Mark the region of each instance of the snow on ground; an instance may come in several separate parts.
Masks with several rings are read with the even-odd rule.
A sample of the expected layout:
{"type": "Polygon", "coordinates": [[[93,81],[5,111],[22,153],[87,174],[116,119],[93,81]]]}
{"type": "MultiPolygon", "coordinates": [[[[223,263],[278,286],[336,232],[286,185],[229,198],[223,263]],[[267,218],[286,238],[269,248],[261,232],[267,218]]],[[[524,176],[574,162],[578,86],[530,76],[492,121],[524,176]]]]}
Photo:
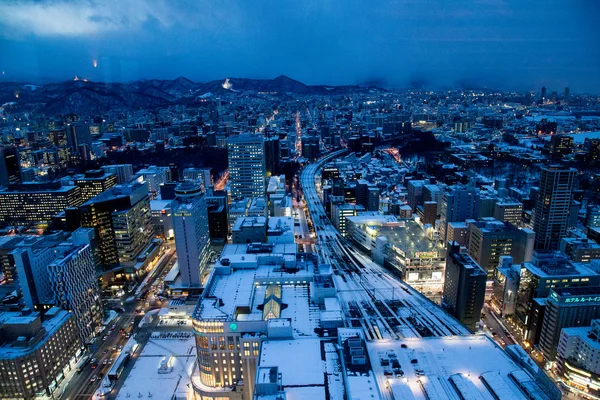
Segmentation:
{"type": "Polygon", "coordinates": [[[175,392],[186,392],[186,385],[190,383],[190,379],[196,358],[195,343],[193,335],[183,339],[150,339],[136,360],[132,369],[117,396],[119,400],[130,398],[141,398],[166,399],[172,397],[175,392]],[[172,356],[172,371],[162,374],[158,372],[162,359],[168,359],[172,356]]]}

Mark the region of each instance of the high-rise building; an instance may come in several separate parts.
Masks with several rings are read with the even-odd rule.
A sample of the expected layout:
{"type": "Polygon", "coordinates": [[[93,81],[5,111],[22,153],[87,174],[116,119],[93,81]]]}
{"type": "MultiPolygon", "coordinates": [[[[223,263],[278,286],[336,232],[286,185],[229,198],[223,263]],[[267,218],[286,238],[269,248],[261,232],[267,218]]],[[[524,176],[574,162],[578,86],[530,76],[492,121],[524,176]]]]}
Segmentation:
{"type": "Polygon", "coordinates": [[[423,190],[426,183],[424,180],[410,180],[407,185],[407,198],[408,204],[414,211],[418,205],[422,204],[423,200],[423,190]]]}
{"type": "Polygon", "coordinates": [[[62,180],[64,185],[74,185],[81,188],[82,198],[84,202],[102,193],[117,184],[117,176],[114,174],[106,172],[102,170],[91,170],[82,175],[76,175],[72,177],[67,177],[62,180]]]}
{"type": "Polygon", "coordinates": [[[568,102],[568,101],[570,97],[570,89],[569,87],[565,87],[564,90],[564,99],[563,97],[564,102],[568,102]]]}
{"type": "Polygon", "coordinates": [[[571,205],[572,195],[577,171],[573,168],[566,168],[559,165],[550,165],[541,169],[538,199],[536,203],[534,221],[533,227],[536,234],[536,249],[543,250],[558,250],[560,239],[565,236],[569,220],[569,213],[571,205]]]}
{"type": "Polygon", "coordinates": [[[565,328],[590,326],[592,320],[600,318],[600,287],[580,287],[578,288],[556,288],[551,291],[546,303],[546,309],[544,315],[539,344],[542,352],[545,358],[551,361],[555,359],[562,329],[565,328]]]}
{"type": "Polygon", "coordinates": [[[81,226],[95,228],[97,245],[97,251],[101,265],[108,270],[122,263],[127,263],[134,260],[136,255],[147,246],[154,235],[152,228],[152,217],[150,208],[147,182],[137,180],[127,184],[117,185],[89,200],[77,208],[69,208],[65,209],[66,229],[73,230],[81,226]]]}
{"type": "Polygon", "coordinates": [[[555,134],[551,136],[550,143],[550,156],[552,160],[558,160],[562,159],[566,155],[572,154],[573,144],[573,137],[568,135],[555,134]]]}
{"type": "Polygon", "coordinates": [[[600,388],[600,320],[591,320],[591,326],[563,328],[561,332],[556,356],[557,368],[567,383],[581,390],[592,389],[597,393],[600,388]]]}
{"type": "Polygon", "coordinates": [[[0,186],[9,186],[7,185],[21,182],[21,177],[19,161],[18,157],[18,153],[15,147],[0,147],[0,186]]]}
{"type": "Polygon", "coordinates": [[[270,137],[265,139],[264,144],[265,148],[265,152],[266,172],[270,175],[276,175],[280,173],[280,169],[279,165],[280,161],[280,144],[279,137],[270,137]]]}
{"type": "Polygon", "coordinates": [[[174,238],[173,219],[171,205],[171,200],[152,200],[150,203],[152,218],[153,228],[156,235],[164,239],[169,240],[174,238]]]}
{"type": "Polygon", "coordinates": [[[171,169],[168,167],[148,166],[150,167],[144,168],[139,170],[136,175],[143,178],[143,180],[148,182],[148,189],[151,193],[155,194],[159,193],[161,183],[162,184],[171,181],[171,169]]]}
{"type": "Polygon", "coordinates": [[[468,254],[487,272],[490,279],[495,275],[495,267],[499,265],[500,256],[512,256],[514,263],[520,263],[531,260],[535,236],[534,232],[528,229],[519,229],[509,223],[490,219],[488,220],[468,223],[468,254]]]}
{"type": "Polygon", "coordinates": [[[585,160],[593,164],[600,162],[600,139],[592,139],[586,138],[584,142],[584,148],[587,154],[585,160]]]}
{"type": "Polygon", "coordinates": [[[210,258],[210,243],[206,197],[202,192],[200,185],[187,180],[176,188],[177,197],[172,204],[175,241],[182,286],[186,287],[199,288],[210,258]]]}
{"type": "Polygon", "coordinates": [[[573,288],[587,286],[600,286],[600,275],[582,263],[571,263],[559,253],[549,252],[536,252],[531,262],[523,263],[521,269],[516,302],[514,323],[520,333],[529,343],[536,344],[539,340],[544,309],[545,299],[549,295],[551,288],[573,288]]]}
{"type": "Polygon", "coordinates": [[[242,134],[228,137],[228,159],[231,194],[232,199],[239,199],[247,197],[260,197],[264,196],[266,187],[265,182],[266,173],[264,147],[262,136],[250,134],[242,134]]]}
{"type": "Polygon", "coordinates": [[[441,207],[440,223],[441,239],[446,240],[447,223],[451,222],[462,222],[467,219],[474,218],[477,213],[477,209],[478,199],[480,195],[478,189],[474,187],[462,186],[453,186],[443,193],[441,199],[442,204],[441,207]]]}
{"type": "Polygon", "coordinates": [[[590,240],[587,238],[562,238],[560,245],[560,252],[565,255],[574,262],[579,262],[588,263],[593,260],[600,259],[600,245],[595,242],[590,240]]]}
{"type": "Polygon", "coordinates": [[[52,393],[63,378],[66,370],[70,370],[81,347],[74,315],[55,306],[43,314],[26,309],[21,312],[0,312],[0,398],[34,399],[41,395],[47,398],[54,397],[52,393]]]}
{"type": "Polygon", "coordinates": [[[508,222],[518,227],[522,226],[523,222],[523,204],[517,201],[505,200],[500,200],[495,203],[494,208],[494,213],[493,215],[495,219],[501,221],[508,222]]]}
{"type": "Polygon", "coordinates": [[[96,262],[92,252],[91,229],[80,229],[72,234],[70,238],[63,233],[37,237],[29,237],[18,244],[12,253],[18,278],[19,291],[23,298],[25,304],[28,308],[42,311],[53,306],[57,306],[73,313],[82,343],[86,343],[95,335],[95,331],[101,324],[103,311],[97,275],[96,262]]]}
{"type": "Polygon", "coordinates": [[[77,122],[71,124],[67,126],[67,143],[69,147],[73,150],[73,152],[77,153],[85,160],[89,159],[89,155],[91,148],[92,143],[90,129],[88,124],[83,122],[77,122]]]}
{"type": "Polygon", "coordinates": [[[460,248],[456,243],[448,243],[448,249],[446,257],[446,263],[444,287],[443,292],[443,303],[452,315],[456,318],[470,330],[475,331],[477,322],[481,319],[481,311],[484,302],[486,287],[487,274],[471,257],[464,253],[461,253],[460,248]]]}
{"type": "Polygon", "coordinates": [[[53,217],[61,212],[68,207],[76,207],[82,204],[82,200],[81,189],[76,186],[61,186],[60,182],[54,182],[45,184],[33,183],[24,183],[16,185],[12,185],[9,189],[0,190],[0,221],[6,224],[18,225],[39,224],[49,223],[53,217]]]}
{"type": "Polygon", "coordinates": [[[206,191],[213,187],[212,177],[210,168],[187,168],[183,170],[183,180],[189,180],[194,181],[199,183],[203,186],[203,190],[206,191]]]}
{"type": "Polygon", "coordinates": [[[547,88],[544,86],[542,86],[541,91],[540,99],[540,103],[544,104],[547,99],[547,88]]]}
{"type": "Polygon", "coordinates": [[[108,173],[116,174],[118,184],[123,184],[128,183],[132,180],[133,176],[133,168],[132,164],[119,164],[115,165],[102,166],[101,168],[108,173]]]}

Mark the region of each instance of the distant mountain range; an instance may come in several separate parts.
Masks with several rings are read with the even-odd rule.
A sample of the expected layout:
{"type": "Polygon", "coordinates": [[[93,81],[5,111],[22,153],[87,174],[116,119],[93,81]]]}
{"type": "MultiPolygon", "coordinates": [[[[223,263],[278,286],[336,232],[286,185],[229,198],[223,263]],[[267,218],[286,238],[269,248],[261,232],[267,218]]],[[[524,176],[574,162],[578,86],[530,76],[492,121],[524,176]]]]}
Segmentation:
{"type": "Polygon", "coordinates": [[[125,83],[112,83],[94,82],[76,78],[69,81],[39,85],[15,82],[0,82],[0,104],[15,103],[15,107],[27,107],[48,115],[72,113],[86,114],[106,112],[108,110],[125,110],[150,109],[179,104],[193,105],[204,99],[216,96],[253,94],[286,95],[345,95],[379,89],[373,86],[347,85],[343,86],[308,85],[283,75],[273,79],[230,78],[202,83],[195,82],[183,77],[172,80],[142,80],[125,83]]]}

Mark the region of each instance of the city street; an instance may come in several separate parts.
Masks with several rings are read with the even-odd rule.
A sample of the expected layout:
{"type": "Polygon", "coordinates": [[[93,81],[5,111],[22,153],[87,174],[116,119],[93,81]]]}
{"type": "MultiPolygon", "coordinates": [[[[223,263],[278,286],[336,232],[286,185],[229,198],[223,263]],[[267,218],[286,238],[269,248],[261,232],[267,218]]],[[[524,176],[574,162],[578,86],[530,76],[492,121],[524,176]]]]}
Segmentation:
{"type": "Polygon", "coordinates": [[[119,313],[116,319],[110,322],[99,335],[89,351],[91,361],[79,372],[75,372],[68,382],[64,382],[65,387],[63,399],[90,399],[93,395],[119,355],[122,347],[127,341],[129,335],[147,340],[148,335],[139,335],[138,325],[145,313],[162,305],[156,296],[158,288],[162,287],[162,281],[172,264],[171,262],[175,254],[172,249],[168,248],[166,255],[156,267],[156,271],[151,279],[146,282],[148,292],[144,298],[122,303],[125,313],[119,313]]]}

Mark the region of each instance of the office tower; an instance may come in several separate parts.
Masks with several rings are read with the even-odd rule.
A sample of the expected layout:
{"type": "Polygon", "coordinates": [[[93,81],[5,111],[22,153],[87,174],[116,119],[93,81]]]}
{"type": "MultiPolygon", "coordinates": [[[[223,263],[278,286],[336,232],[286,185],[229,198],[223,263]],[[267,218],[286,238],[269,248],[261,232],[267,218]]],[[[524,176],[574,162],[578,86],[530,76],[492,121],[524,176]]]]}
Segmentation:
{"type": "Polygon", "coordinates": [[[87,160],[89,159],[89,153],[92,145],[90,129],[88,124],[83,122],[77,122],[68,125],[66,130],[67,138],[67,145],[71,148],[73,152],[78,153],[82,159],[87,160]]]}
{"type": "Polygon", "coordinates": [[[229,228],[228,215],[227,217],[226,207],[223,205],[214,204],[210,204],[208,207],[208,220],[210,239],[212,245],[221,244],[225,244],[227,241],[229,228]]]}
{"type": "Polygon", "coordinates": [[[228,199],[226,191],[213,191],[212,195],[206,197],[207,206],[208,208],[209,228],[209,232],[212,245],[226,243],[229,235],[230,229],[228,207],[228,199]]]}
{"type": "Polygon", "coordinates": [[[493,215],[494,219],[501,221],[508,222],[518,227],[522,226],[523,222],[523,204],[517,201],[506,199],[508,200],[500,200],[495,203],[494,208],[494,213],[493,215]]]}
{"type": "Polygon", "coordinates": [[[533,261],[523,263],[520,272],[520,282],[518,288],[514,321],[517,329],[526,341],[535,345],[539,340],[544,309],[545,299],[550,293],[550,288],[571,288],[589,286],[600,286],[600,275],[582,263],[571,263],[559,253],[549,252],[534,253],[533,261]]]}
{"type": "Polygon", "coordinates": [[[21,181],[20,165],[19,164],[18,153],[15,147],[5,147],[1,146],[0,149],[0,186],[8,186],[9,184],[20,183],[21,181]]]}
{"type": "Polygon", "coordinates": [[[480,221],[468,223],[468,253],[481,268],[487,272],[490,279],[495,275],[495,269],[499,264],[500,256],[511,256],[514,263],[520,263],[531,260],[535,234],[532,230],[519,229],[510,223],[493,220],[480,221]]]}
{"type": "Polygon", "coordinates": [[[276,175],[280,173],[280,169],[279,165],[280,161],[280,142],[278,137],[270,137],[265,139],[264,143],[265,149],[265,156],[266,170],[267,174],[271,175],[276,175]]]}
{"type": "Polygon", "coordinates": [[[584,142],[584,149],[586,153],[586,161],[592,164],[597,164],[600,160],[600,139],[592,139],[586,138],[584,142]]]}
{"type": "Polygon", "coordinates": [[[437,213],[438,203],[434,201],[426,201],[421,205],[417,206],[416,212],[419,217],[422,224],[425,225],[434,225],[437,218],[437,213]]]}
{"type": "Polygon", "coordinates": [[[551,137],[550,144],[550,156],[552,160],[558,160],[562,159],[566,155],[571,154],[573,146],[573,137],[571,136],[558,134],[551,137]]]}
{"type": "Polygon", "coordinates": [[[96,233],[97,251],[101,265],[107,270],[122,264],[134,263],[137,256],[150,242],[154,234],[152,228],[152,220],[148,190],[148,184],[145,180],[141,182],[136,180],[128,184],[117,185],[89,200],[77,208],[69,208],[65,209],[66,229],[74,230],[81,226],[94,228],[96,233]]]}
{"type": "Polygon", "coordinates": [[[311,160],[317,160],[320,156],[320,138],[316,136],[305,136],[301,138],[302,153],[302,157],[311,160]]]}
{"type": "Polygon", "coordinates": [[[446,261],[445,278],[443,292],[443,304],[448,308],[449,312],[471,331],[475,331],[477,322],[481,319],[481,310],[483,306],[485,295],[487,275],[485,271],[469,256],[465,253],[461,253],[460,248],[457,243],[448,243],[448,251],[446,257],[446,261]]]}
{"type": "Polygon", "coordinates": [[[407,185],[408,201],[408,205],[414,210],[418,204],[422,204],[423,196],[423,190],[426,182],[423,180],[410,180],[407,185]]]}
{"type": "Polygon", "coordinates": [[[149,167],[141,169],[136,173],[137,176],[143,178],[143,180],[148,182],[148,190],[154,195],[159,193],[160,187],[161,184],[172,181],[171,176],[171,169],[167,167],[149,166],[149,167]]]}
{"type": "Polygon", "coordinates": [[[506,318],[515,314],[516,302],[520,279],[520,273],[521,265],[513,264],[511,256],[502,256],[496,270],[497,271],[492,286],[491,304],[494,309],[500,310],[501,317],[506,318]]]}
{"type": "Polygon", "coordinates": [[[231,194],[232,199],[239,199],[249,197],[260,197],[265,195],[265,179],[266,175],[264,147],[262,136],[247,134],[241,134],[228,137],[228,159],[231,194]]]}
{"type": "Polygon", "coordinates": [[[188,168],[183,170],[183,180],[189,180],[194,181],[201,184],[205,192],[210,189],[213,185],[211,172],[211,168],[188,168]]]}
{"type": "Polygon", "coordinates": [[[568,102],[568,101],[570,97],[570,89],[569,87],[565,87],[564,90],[564,101],[567,102],[568,102]]]}
{"type": "Polygon", "coordinates": [[[180,274],[183,286],[187,287],[200,288],[206,268],[209,262],[210,252],[209,232],[206,197],[202,192],[200,185],[188,181],[179,185],[176,190],[177,197],[172,204],[175,239],[180,274]]]}
{"type": "Polygon", "coordinates": [[[81,347],[74,315],[57,307],[53,307],[43,314],[26,309],[20,312],[0,312],[0,398],[16,398],[30,399],[37,398],[41,394],[51,398],[56,386],[64,377],[65,369],[70,370],[69,364],[75,364],[75,358],[81,347]]]}
{"type": "Polygon", "coordinates": [[[60,182],[42,183],[24,183],[16,185],[12,185],[10,189],[0,190],[0,220],[6,224],[17,225],[45,224],[50,222],[53,217],[61,212],[68,207],[78,207],[82,202],[81,188],[74,186],[61,186],[60,182]]]}
{"type": "Polygon", "coordinates": [[[14,263],[14,259],[11,253],[15,248],[23,239],[23,237],[19,235],[0,236],[0,281],[3,281],[7,285],[14,285],[18,283],[18,279],[14,263]]]}
{"type": "Polygon", "coordinates": [[[62,182],[65,186],[70,185],[74,185],[81,188],[82,198],[84,202],[102,193],[117,184],[117,176],[114,174],[106,172],[102,170],[90,170],[82,175],[77,175],[70,177],[63,178],[62,182]]]}
{"type": "Polygon", "coordinates": [[[596,319],[591,321],[591,326],[563,328],[561,332],[556,356],[557,368],[567,383],[571,385],[583,389],[589,385],[596,388],[600,387],[600,342],[600,320],[596,319]]]}
{"type": "Polygon", "coordinates": [[[156,235],[166,240],[174,239],[173,215],[172,215],[171,200],[152,200],[150,203],[152,218],[153,229],[156,235]]]}
{"type": "Polygon", "coordinates": [[[132,180],[133,176],[133,168],[132,164],[118,164],[116,165],[102,166],[101,168],[108,173],[111,173],[117,175],[117,183],[120,184],[128,183],[132,180]]]}
{"type": "Polygon", "coordinates": [[[342,202],[336,202],[331,204],[331,215],[332,223],[342,236],[346,236],[347,232],[347,217],[357,215],[357,210],[355,205],[342,202]]]}
{"type": "Polygon", "coordinates": [[[95,329],[101,325],[103,311],[97,275],[96,263],[92,251],[92,245],[89,239],[91,232],[88,228],[75,231],[69,239],[62,233],[38,237],[29,237],[18,244],[12,253],[19,284],[19,290],[27,307],[36,310],[43,310],[53,306],[57,306],[73,313],[82,343],[87,343],[95,334],[95,329]]]}
{"type": "Polygon", "coordinates": [[[476,213],[474,218],[478,219],[487,218],[493,217],[495,205],[497,201],[497,197],[493,195],[483,194],[477,199],[475,205],[476,213]]]}
{"type": "Polygon", "coordinates": [[[552,91],[551,96],[551,101],[552,103],[556,103],[557,101],[558,95],[556,91],[552,91]]]}
{"type": "Polygon", "coordinates": [[[446,234],[447,224],[450,222],[463,222],[467,219],[474,218],[476,214],[476,207],[479,196],[479,189],[473,187],[461,186],[453,186],[443,193],[441,198],[440,223],[441,239],[446,240],[446,234]]]}
{"type": "Polygon", "coordinates": [[[544,86],[542,86],[541,90],[540,103],[544,104],[547,98],[547,88],[544,86]]]}
{"type": "Polygon", "coordinates": [[[541,169],[539,189],[539,193],[535,208],[535,213],[533,226],[536,234],[536,249],[541,250],[556,250],[559,246],[560,239],[565,236],[569,220],[569,211],[571,206],[572,194],[577,171],[573,168],[568,168],[557,165],[550,165],[541,169]]]}
{"type": "Polygon", "coordinates": [[[552,289],[546,302],[546,309],[544,315],[539,344],[542,352],[545,358],[551,361],[555,359],[562,329],[565,328],[590,326],[591,321],[600,317],[600,287],[595,287],[561,288],[556,288],[552,289]]]}

